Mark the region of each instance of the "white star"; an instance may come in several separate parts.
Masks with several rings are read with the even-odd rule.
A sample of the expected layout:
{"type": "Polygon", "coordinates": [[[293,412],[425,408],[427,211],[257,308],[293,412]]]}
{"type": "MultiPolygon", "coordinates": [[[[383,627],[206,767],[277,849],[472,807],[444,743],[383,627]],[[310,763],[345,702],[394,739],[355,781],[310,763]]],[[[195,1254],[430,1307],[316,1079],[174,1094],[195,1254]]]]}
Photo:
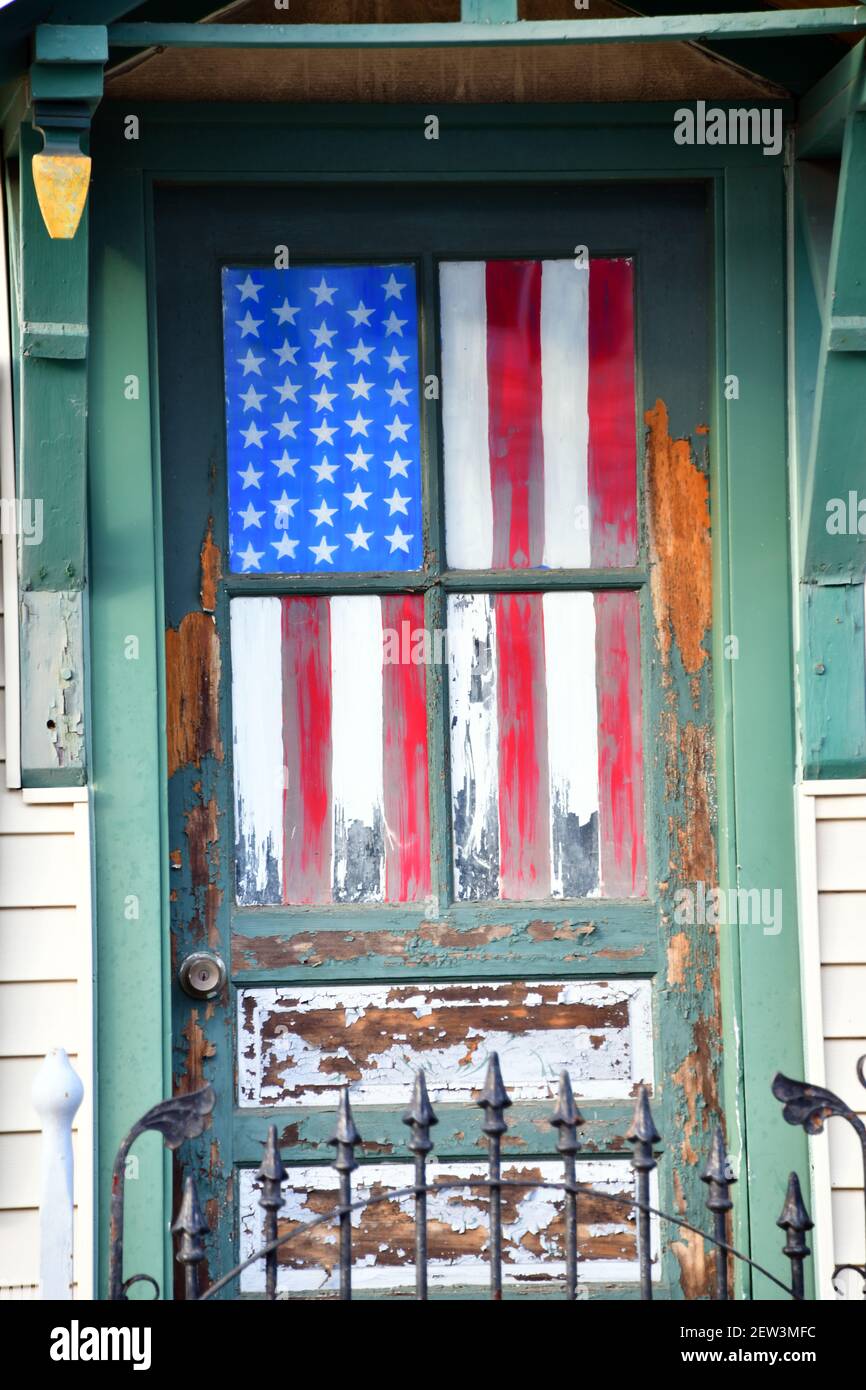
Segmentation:
{"type": "Polygon", "coordinates": [[[401,284],[397,282],[394,273],[392,272],[388,281],[383,283],[382,287],[385,292],[385,297],[386,301],[392,298],[402,299],[402,290],[406,287],[405,282],[401,284]]]}
{"type": "Polygon", "coordinates": [[[403,336],[402,331],[408,320],[402,320],[397,318],[396,314],[393,310],[388,318],[382,321],[386,330],[386,336],[394,335],[403,336]]]}
{"type": "Polygon", "coordinates": [[[324,383],[318,393],[311,393],[311,399],[317,403],[317,412],[324,410],[332,412],[333,408],[331,403],[336,397],[338,393],[329,393],[324,383]]]}
{"type": "Polygon", "coordinates": [[[294,509],[300,499],[288,497],[284,488],[280,498],[275,500],[271,499],[271,505],[275,508],[274,524],[278,529],[287,527],[289,518],[293,515],[294,509]]]}
{"type": "Polygon", "coordinates": [[[354,419],[344,421],[351,428],[351,437],[361,434],[367,436],[367,426],[372,422],[372,418],[365,418],[361,414],[359,409],[354,419]]]}
{"type": "Polygon", "coordinates": [[[337,335],[337,330],[330,329],[323,319],[318,328],[309,330],[314,338],[314,347],[329,347],[333,345],[333,340],[337,335]]]}
{"type": "Polygon", "coordinates": [[[244,368],[244,376],[250,373],[254,373],[261,376],[261,364],[266,359],[254,355],[251,347],[249,347],[244,357],[236,359],[239,364],[244,368]]]}
{"type": "Polygon", "coordinates": [[[364,532],[359,521],[354,533],[346,533],[346,538],[352,542],[352,551],[362,548],[369,551],[368,541],[373,533],[372,531],[364,532]]]}
{"type": "Polygon", "coordinates": [[[240,558],[243,563],[243,567],[244,571],[248,570],[253,567],[260,569],[259,562],[265,553],[255,551],[251,541],[250,541],[246,550],[240,553],[240,558]]]}
{"type": "Polygon", "coordinates": [[[343,494],[350,504],[350,509],[353,510],[359,507],[367,510],[366,499],[373,494],[370,492],[364,492],[358,482],[353,492],[343,494]]]}
{"type": "Polygon", "coordinates": [[[407,504],[410,499],[401,495],[395,486],[394,492],[391,497],[384,499],[389,507],[391,516],[398,511],[408,516],[407,504]]]}
{"type": "Polygon", "coordinates": [[[242,471],[238,469],[238,476],[244,480],[242,491],[250,487],[260,487],[259,480],[263,475],[263,472],[254,469],[252,461],[250,461],[246,469],[242,471]]]}
{"type": "Polygon", "coordinates": [[[249,309],[243,319],[236,321],[237,326],[241,329],[242,338],[251,333],[258,338],[258,329],[264,320],[254,320],[249,309]]]}
{"type": "Polygon", "coordinates": [[[277,325],[286,323],[293,325],[300,306],[291,306],[285,297],[282,306],[270,309],[277,317],[277,325]]]}
{"type": "Polygon", "coordinates": [[[386,425],[389,437],[389,442],[394,442],[395,438],[404,442],[408,442],[408,431],[411,427],[411,423],[403,423],[396,415],[391,424],[386,425]]]}
{"type": "Polygon", "coordinates": [[[352,463],[352,471],[360,470],[369,471],[367,466],[368,462],[372,457],[372,453],[365,453],[359,444],[354,453],[348,453],[344,456],[352,463]]]}
{"type": "Polygon", "coordinates": [[[251,299],[257,302],[259,291],[263,288],[263,284],[258,284],[254,283],[249,272],[245,280],[238,285],[241,297],[241,302],[251,299]]]}
{"type": "Polygon", "coordinates": [[[335,436],[338,431],[338,427],[334,426],[329,426],[324,420],[321,425],[314,427],[310,427],[310,431],[316,436],[319,445],[324,444],[330,446],[333,442],[335,436]]]}
{"type": "Polygon", "coordinates": [[[411,460],[403,459],[396,450],[391,460],[384,461],[390,470],[389,477],[392,478],[398,474],[407,478],[407,469],[411,460]]]}
{"type": "Polygon", "coordinates": [[[281,386],[275,386],[273,389],[278,393],[281,403],[290,400],[295,404],[297,401],[297,393],[301,389],[301,385],[292,383],[287,376],[281,386]]]}
{"type": "Polygon", "coordinates": [[[389,396],[391,405],[395,407],[398,405],[408,405],[408,399],[411,389],[396,381],[393,386],[386,389],[386,394],[389,396]]]}
{"type": "Polygon", "coordinates": [[[257,411],[261,411],[261,402],[265,397],[265,393],[257,393],[251,383],[246,392],[242,393],[238,393],[240,398],[244,403],[244,412],[252,409],[257,411]]]}
{"type": "Polygon", "coordinates": [[[283,453],[279,459],[271,460],[278,470],[278,476],[284,475],[294,476],[295,472],[295,468],[300,459],[290,457],[286,448],[283,453]]]}
{"type": "Polygon", "coordinates": [[[296,365],[296,360],[299,347],[290,345],[287,339],[284,339],[282,347],[270,349],[276,354],[278,364],[282,365],[288,364],[296,365]]]}
{"type": "Polygon", "coordinates": [[[355,382],[349,382],[348,384],[355,400],[362,395],[365,399],[369,400],[369,393],[374,383],[368,382],[364,379],[363,374],[359,374],[355,382]]]}
{"type": "Polygon", "coordinates": [[[325,481],[329,482],[333,482],[333,477],[339,466],[340,465],[330,463],[325,456],[320,463],[311,465],[312,471],[316,474],[317,480],[320,484],[325,481]]]}
{"type": "Polygon", "coordinates": [[[310,292],[316,296],[315,301],[316,306],[325,303],[333,305],[333,295],[336,293],[337,287],[329,287],[323,275],[318,287],[310,287],[310,292]]]}
{"type": "Polygon", "coordinates": [[[264,514],[264,511],[257,511],[250,500],[248,505],[243,511],[238,512],[243,521],[243,529],[247,529],[251,526],[261,527],[261,518],[264,514]]]}
{"type": "Polygon", "coordinates": [[[275,423],[279,438],[283,438],[287,437],[296,438],[295,430],[300,423],[300,420],[290,420],[285,411],[282,420],[275,423]]]}
{"type": "Polygon", "coordinates": [[[363,300],[360,300],[356,309],[347,311],[348,315],[352,318],[356,328],[363,326],[369,326],[369,321],[374,309],[367,308],[364,304],[363,300]]]}
{"type": "Polygon", "coordinates": [[[337,508],[329,508],[323,497],[318,508],[313,508],[309,509],[310,513],[315,517],[317,526],[326,525],[333,526],[332,517],[336,512],[337,508]]]}
{"type": "Polygon", "coordinates": [[[317,361],[311,361],[311,365],[316,368],[316,380],[323,376],[332,377],[332,369],[337,363],[333,360],[327,359],[324,350],[317,361]]]}
{"type": "Polygon", "coordinates": [[[405,371],[405,364],[408,359],[408,355],[400,355],[397,351],[395,345],[386,359],[390,371],[405,371]]]}
{"type": "Polygon", "coordinates": [[[313,554],[317,564],[323,560],[333,564],[332,556],[338,547],[337,543],[329,545],[324,534],[317,546],[309,546],[308,548],[313,554]]]}
{"type": "Polygon", "coordinates": [[[401,531],[399,524],[395,524],[395,528],[391,535],[386,535],[385,538],[391,545],[391,551],[392,555],[398,549],[403,551],[408,554],[408,543],[413,537],[413,533],[405,534],[401,531]]]}
{"type": "Polygon", "coordinates": [[[256,424],[252,421],[247,429],[242,429],[238,432],[245,438],[245,447],[249,447],[253,445],[258,448],[262,448],[261,440],[264,438],[267,431],[257,429],[256,424]]]}
{"type": "Polygon", "coordinates": [[[295,558],[295,552],[299,543],[298,540],[291,539],[284,533],[277,542],[270,542],[275,549],[278,557],[282,557],[295,558]]]}
{"type": "Polygon", "coordinates": [[[365,364],[370,365],[370,356],[375,350],[375,346],[368,346],[364,343],[363,339],[359,339],[358,343],[353,347],[347,349],[348,353],[353,359],[356,367],[362,360],[365,364]]]}

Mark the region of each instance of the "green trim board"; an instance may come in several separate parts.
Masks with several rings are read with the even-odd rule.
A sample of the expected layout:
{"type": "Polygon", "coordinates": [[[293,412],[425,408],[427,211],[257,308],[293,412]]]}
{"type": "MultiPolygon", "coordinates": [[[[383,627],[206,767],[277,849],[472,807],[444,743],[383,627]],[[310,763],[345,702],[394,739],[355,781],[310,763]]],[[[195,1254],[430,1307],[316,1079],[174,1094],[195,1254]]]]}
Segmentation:
{"type": "MultiPolygon", "coordinates": [[[[162,623],[157,618],[160,558],[154,551],[151,445],[145,429],[124,443],[120,457],[111,458],[105,433],[127,423],[107,365],[141,359],[148,332],[142,181],[130,168],[130,154],[156,179],[190,172],[208,182],[185,146],[187,129],[173,131],[164,114],[143,112],[143,138],[134,149],[117,142],[110,112],[98,119],[94,147],[106,180],[95,225],[100,344],[91,418],[95,447],[92,489],[94,712],[103,732],[94,757],[100,949],[102,1173],[127,1117],[158,1097],[167,1020],[161,995],[138,1018],[134,1056],[127,1044],[126,997],[119,974],[124,941],[125,846],[135,842],[152,903],[167,908],[162,859],[160,765],[162,738],[155,673],[162,623]],[[114,665],[118,591],[128,567],[136,577],[133,590],[142,633],[155,644],[139,685],[130,685],[114,665]],[[105,295],[126,284],[128,314],[108,318],[105,295]],[[133,523],[123,497],[134,483],[144,519],[133,523]],[[135,749],[125,747],[120,729],[135,728],[135,749]],[[113,150],[125,158],[108,182],[113,150]]],[[[782,232],[780,167],[741,150],[703,151],[703,173],[714,180],[718,206],[717,301],[724,324],[724,356],[716,364],[718,379],[736,369],[743,383],[764,381],[758,394],[726,405],[727,459],[714,452],[712,465],[727,493],[728,532],[716,551],[716,592],[725,595],[742,654],[729,682],[717,687],[718,762],[731,816],[724,829],[721,886],[739,863],[740,885],[779,885],[793,904],[793,837],[784,821],[793,773],[793,712],[791,703],[785,506],[784,387],[781,304],[782,232]],[[766,561],[777,582],[768,605],[754,605],[754,585],[767,589],[766,561]],[[764,737],[769,709],[772,738],[764,737]]],[[[750,1207],[763,1217],[752,1222],[753,1257],[780,1269],[780,1236],[774,1225],[780,1180],[792,1166],[806,1173],[806,1141],[783,1124],[764,1072],[776,1061],[795,1074],[803,1069],[795,1000],[800,990],[794,907],[781,937],[749,939],[745,928],[730,947],[722,942],[725,1051],[728,1057],[742,1057],[743,1086],[726,1072],[730,1136],[745,1132],[750,1158],[750,1207]],[[752,976],[739,1013],[737,952],[752,976]]],[[[569,137],[582,115],[557,110],[558,139],[549,139],[550,113],[528,111],[516,158],[512,136],[516,112],[491,109],[461,119],[462,130],[480,132],[482,140],[460,142],[450,176],[519,184],[526,173],[537,179],[608,180],[610,152],[625,177],[695,177],[698,159],[677,170],[669,139],[612,128],[590,146],[569,137]]],[[[198,111],[194,148],[222,183],[247,181],[232,169],[269,170],[272,183],[347,181],[354,161],[343,107],[340,139],[313,177],[303,148],[301,167],[288,169],[277,160],[275,141],[261,143],[260,112],[233,112],[210,123],[198,111]]],[[[359,111],[357,180],[369,173],[420,181],[446,178],[445,160],[431,172],[417,143],[388,144],[389,129],[409,130],[415,111],[359,111]]],[[[147,978],[163,978],[163,944],[150,916],[136,939],[136,957],[147,978]]],[[[129,1245],[131,1268],[158,1267],[163,1258],[133,1225],[129,1245]]],[[[167,1218],[165,1181],[143,1173],[142,1199],[167,1218]]],[[[296,124],[324,129],[340,115],[306,110],[296,124]]]]}

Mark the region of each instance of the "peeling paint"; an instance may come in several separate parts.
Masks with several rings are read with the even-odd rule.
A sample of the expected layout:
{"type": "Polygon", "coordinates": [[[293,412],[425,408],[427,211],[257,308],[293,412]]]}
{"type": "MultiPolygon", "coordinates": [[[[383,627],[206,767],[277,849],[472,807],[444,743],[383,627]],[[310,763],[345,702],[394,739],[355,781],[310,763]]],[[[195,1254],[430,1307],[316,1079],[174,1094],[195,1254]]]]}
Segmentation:
{"type": "Polygon", "coordinates": [[[194,611],[185,615],[177,629],[169,628],[166,633],[166,713],[169,778],[180,768],[190,764],[199,767],[203,758],[209,754],[222,761],[223,749],[219,731],[219,715],[218,702],[221,665],[219,636],[212,617],[205,613],[194,611]]]}
{"type": "Polygon", "coordinates": [[[216,608],[217,586],[222,576],[222,560],[220,548],[215,543],[213,537],[213,516],[208,518],[208,530],[202,545],[200,557],[201,575],[200,601],[202,610],[207,613],[214,613],[216,608]]]}

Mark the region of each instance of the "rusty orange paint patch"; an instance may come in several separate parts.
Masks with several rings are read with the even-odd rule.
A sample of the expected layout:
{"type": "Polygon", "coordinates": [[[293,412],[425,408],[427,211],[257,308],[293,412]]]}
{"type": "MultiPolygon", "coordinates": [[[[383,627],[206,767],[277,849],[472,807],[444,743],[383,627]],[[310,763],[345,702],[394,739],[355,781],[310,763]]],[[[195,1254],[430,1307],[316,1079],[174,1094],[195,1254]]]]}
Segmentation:
{"type": "Polygon", "coordinates": [[[691,948],[689,939],[686,933],[678,932],[671,937],[668,943],[667,954],[667,984],[672,987],[681,987],[685,985],[687,969],[691,962],[691,948]]]}
{"type": "Polygon", "coordinates": [[[711,1292],[713,1281],[713,1262],[709,1256],[702,1236],[696,1232],[683,1230],[681,1238],[671,1246],[680,1266],[680,1282],[685,1300],[693,1300],[708,1296],[711,1292]]]}
{"type": "Polygon", "coordinates": [[[222,762],[223,750],[219,732],[218,701],[221,664],[219,637],[212,617],[205,613],[191,612],[184,617],[177,629],[169,628],[166,634],[166,673],[168,772],[169,778],[180,768],[190,764],[199,767],[204,756],[211,754],[222,762]]]}
{"type": "Polygon", "coordinates": [[[712,617],[711,550],[708,478],[694,464],[688,439],[674,439],[669,435],[667,406],[661,399],[646,412],[650,546],[652,567],[651,588],[660,649],[665,666],[669,666],[672,641],[677,646],[685,672],[690,676],[703,668],[708,656],[703,644],[712,617]]]}
{"type": "Polygon", "coordinates": [[[216,1050],[215,1045],[206,1038],[203,1028],[199,1022],[199,1011],[194,1008],[190,1010],[188,1022],[181,1032],[187,1046],[187,1051],[184,1069],[176,1084],[175,1094],[191,1093],[199,1089],[205,1084],[204,1069],[204,1062],[215,1055],[216,1050]]]}
{"type": "Polygon", "coordinates": [[[710,728],[690,721],[682,729],[680,739],[683,773],[683,815],[677,828],[683,881],[690,883],[714,884],[716,880],[716,853],[713,832],[713,816],[710,801],[711,789],[714,785],[714,747],[710,728]]]}
{"type": "Polygon", "coordinates": [[[213,516],[208,518],[208,529],[200,552],[201,574],[200,601],[203,611],[210,613],[215,612],[216,606],[217,586],[222,574],[220,549],[213,540],[213,516]]]}

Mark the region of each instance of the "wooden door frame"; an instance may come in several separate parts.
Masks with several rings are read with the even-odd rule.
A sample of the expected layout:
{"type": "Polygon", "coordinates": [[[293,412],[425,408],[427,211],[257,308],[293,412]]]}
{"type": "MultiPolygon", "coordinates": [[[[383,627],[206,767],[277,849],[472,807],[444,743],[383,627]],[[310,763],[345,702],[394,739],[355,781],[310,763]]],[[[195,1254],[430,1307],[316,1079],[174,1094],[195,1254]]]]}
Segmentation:
{"type": "MultiPolygon", "coordinates": [[[[786,909],[784,931],[772,937],[745,926],[720,932],[720,986],[725,1058],[723,1083],[729,1145],[738,1169],[751,1175],[738,1190],[736,1244],[773,1270],[781,1265],[776,1215],[788,1169],[807,1171],[805,1138],[784,1125],[768,1085],[776,1068],[800,1075],[803,1062],[797,934],[793,812],[794,726],[787,494],[784,317],[784,193],[782,164],[749,147],[680,148],[673,144],[673,105],[621,106],[604,110],[579,106],[449,108],[439,143],[424,141],[422,107],[143,107],[139,142],[123,139],[125,107],[104,104],[94,125],[90,435],[91,689],[97,907],[97,994],[100,1245],[104,1244],[107,1176],[118,1140],[139,1113],[171,1088],[170,964],[165,958],[170,885],[166,815],[165,702],[157,381],[153,352],[152,189],[154,181],[237,183],[448,181],[708,180],[713,186],[716,344],[711,419],[712,456],[715,713],[720,839],[719,885],[781,888],[786,909]],[[737,400],[725,400],[722,381],[734,373],[741,384],[737,400]],[[733,632],[740,642],[737,660],[726,659],[724,637],[733,632]],[[138,399],[126,399],[124,378],[139,377],[138,399]],[[137,656],[127,658],[129,636],[138,638],[137,656]]],[[[154,1144],[142,1147],[127,1225],[128,1269],[150,1273],[171,1288],[171,1256],[164,1238],[172,1203],[169,1167],[154,1144]]],[[[771,1296],[764,1281],[754,1280],[755,1296],[771,1296]]]]}

